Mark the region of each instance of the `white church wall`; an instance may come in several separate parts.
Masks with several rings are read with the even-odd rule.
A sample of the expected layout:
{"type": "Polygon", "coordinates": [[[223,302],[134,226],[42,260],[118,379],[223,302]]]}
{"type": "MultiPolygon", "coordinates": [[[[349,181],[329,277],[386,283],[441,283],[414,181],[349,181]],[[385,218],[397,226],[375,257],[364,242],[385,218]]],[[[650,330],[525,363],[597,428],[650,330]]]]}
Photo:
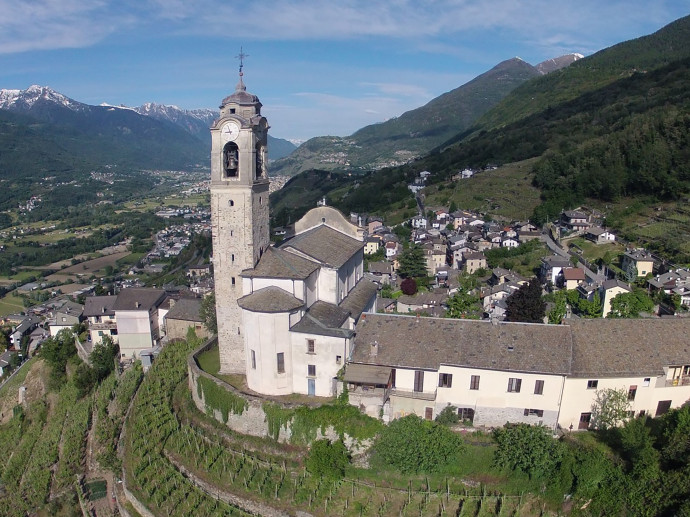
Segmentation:
{"type": "Polygon", "coordinates": [[[348,339],[326,336],[290,332],[292,355],[292,384],[295,393],[309,395],[309,379],[313,380],[315,389],[314,395],[322,397],[330,397],[335,395],[333,379],[343,366],[348,349],[348,339]],[[308,340],[313,340],[314,346],[314,353],[309,352],[308,340]],[[309,365],[313,366],[315,375],[309,375],[309,365]]]}
{"type": "Polygon", "coordinates": [[[320,270],[320,274],[318,275],[317,288],[317,296],[319,300],[335,304],[337,304],[341,301],[338,298],[338,273],[336,269],[329,268],[322,266],[320,270]]]}
{"type": "Polygon", "coordinates": [[[318,286],[319,270],[317,270],[308,277],[304,283],[306,291],[306,303],[307,307],[309,307],[318,300],[318,286]]]}
{"type": "Polygon", "coordinates": [[[284,395],[292,393],[292,366],[289,332],[290,313],[257,313],[244,310],[243,315],[246,348],[245,352],[247,384],[251,390],[268,395],[284,395]],[[278,353],[283,353],[283,372],[278,372],[278,353]]]}

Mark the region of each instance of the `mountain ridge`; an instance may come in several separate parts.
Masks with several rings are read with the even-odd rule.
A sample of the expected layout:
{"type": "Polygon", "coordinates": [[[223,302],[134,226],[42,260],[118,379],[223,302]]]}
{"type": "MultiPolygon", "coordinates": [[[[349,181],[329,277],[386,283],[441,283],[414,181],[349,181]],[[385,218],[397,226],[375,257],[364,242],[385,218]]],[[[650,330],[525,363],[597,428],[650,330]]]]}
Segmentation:
{"type": "Polygon", "coordinates": [[[551,59],[548,67],[544,61],[536,67],[517,57],[505,60],[466,83],[435,98],[423,105],[387,121],[365,126],[347,137],[322,136],[313,138],[303,144],[291,155],[275,163],[274,172],[292,175],[311,168],[327,170],[374,170],[407,163],[422,156],[469,127],[481,116],[516,87],[530,79],[568,65],[578,59],[579,53],[551,59]]]}

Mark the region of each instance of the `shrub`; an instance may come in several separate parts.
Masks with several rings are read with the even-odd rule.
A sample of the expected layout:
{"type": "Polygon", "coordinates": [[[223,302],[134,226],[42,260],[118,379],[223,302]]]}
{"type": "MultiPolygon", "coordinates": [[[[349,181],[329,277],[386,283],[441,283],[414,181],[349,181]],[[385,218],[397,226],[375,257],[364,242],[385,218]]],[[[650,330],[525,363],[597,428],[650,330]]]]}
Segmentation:
{"type": "Polygon", "coordinates": [[[403,294],[408,295],[413,295],[417,293],[417,283],[414,278],[408,277],[402,281],[400,286],[403,294]]]}
{"type": "Polygon", "coordinates": [[[459,423],[459,419],[456,407],[449,404],[438,414],[435,420],[438,423],[444,425],[453,425],[459,423]]]}
{"type": "Polygon", "coordinates": [[[437,472],[453,460],[464,447],[461,438],[445,426],[432,421],[422,419],[414,414],[395,420],[386,428],[382,431],[374,447],[375,452],[382,461],[399,469],[402,473],[437,472]]]}
{"type": "Polygon", "coordinates": [[[305,463],[308,471],[314,476],[322,478],[329,481],[335,481],[344,477],[345,471],[350,462],[350,457],[347,449],[341,439],[331,443],[328,439],[321,439],[313,442],[311,446],[305,463]]]}

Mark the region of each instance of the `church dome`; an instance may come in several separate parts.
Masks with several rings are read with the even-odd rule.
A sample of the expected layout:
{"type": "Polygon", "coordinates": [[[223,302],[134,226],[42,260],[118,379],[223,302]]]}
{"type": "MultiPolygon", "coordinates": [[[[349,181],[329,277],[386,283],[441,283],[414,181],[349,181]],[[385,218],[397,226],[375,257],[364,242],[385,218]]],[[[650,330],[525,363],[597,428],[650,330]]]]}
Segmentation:
{"type": "Polygon", "coordinates": [[[223,99],[220,108],[222,108],[231,103],[242,105],[253,105],[260,104],[259,98],[257,96],[246,91],[246,87],[243,82],[241,76],[236,88],[235,92],[223,99]]]}

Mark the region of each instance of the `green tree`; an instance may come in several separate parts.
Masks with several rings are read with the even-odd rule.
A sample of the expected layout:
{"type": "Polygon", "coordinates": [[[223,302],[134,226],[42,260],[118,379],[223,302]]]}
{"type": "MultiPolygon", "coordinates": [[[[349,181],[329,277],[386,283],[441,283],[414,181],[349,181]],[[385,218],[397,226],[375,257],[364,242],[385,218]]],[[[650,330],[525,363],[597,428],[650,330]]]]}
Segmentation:
{"type": "Polygon", "coordinates": [[[76,349],[74,341],[74,334],[68,329],[59,330],[58,335],[49,337],[42,343],[40,354],[51,368],[51,379],[55,387],[61,385],[66,379],[66,366],[70,357],[76,355],[76,349]]]}
{"type": "Polygon", "coordinates": [[[426,277],[428,273],[423,250],[419,245],[413,245],[401,253],[398,260],[399,262],[398,274],[403,278],[417,278],[426,277]]]}
{"type": "Polygon", "coordinates": [[[478,318],[482,309],[479,296],[459,289],[447,302],[448,309],[446,313],[446,317],[451,318],[478,318]]]}
{"type": "Polygon", "coordinates": [[[592,413],[591,419],[591,423],[594,428],[601,430],[605,430],[617,427],[627,419],[630,406],[627,391],[623,388],[617,389],[608,388],[596,391],[596,397],[591,409],[592,413]]]}
{"type": "Polygon", "coordinates": [[[506,320],[514,322],[523,322],[542,323],[545,315],[545,303],[542,298],[541,285],[537,279],[533,278],[528,283],[523,285],[506,299],[506,320]]]}
{"type": "Polygon", "coordinates": [[[214,292],[204,297],[201,303],[200,314],[208,331],[212,334],[217,334],[217,326],[216,305],[215,294],[214,292]]]}
{"type": "Polygon", "coordinates": [[[115,344],[110,336],[104,336],[101,342],[94,345],[92,352],[90,356],[90,361],[93,367],[97,381],[99,382],[108,376],[115,369],[115,359],[118,355],[119,351],[119,346],[115,344]]]}
{"type": "Polygon", "coordinates": [[[461,438],[447,427],[432,421],[422,419],[416,415],[412,414],[395,420],[381,432],[374,446],[375,454],[384,462],[399,469],[402,473],[437,472],[454,459],[463,447],[461,438]]]}
{"type": "Polygon", "coordinates": [[[602,305],[599,293],[595,292],[593,300],[591,301],[582,298],[578,298],[576,305],[577,310],[580,315],[584,318],[590,319],[597,318],[601,317],[602,313],[602,305]]]}
{"type": "Polygon", "coordinates": [[[346,469],[350,462],[350,455],[342,440],[332,442],[327,439],[322,439],[312,442],[305,464],[307,470],[314,476],[318,478],[322,478],[328,481],[335,481],[344,477],[346,469]]]}
{"type": "Polygon", "coordinates": [[[554,472],[562,454],[562,449],[558,441],[553,438],[550,431],[542,426],[534,426],[524,423],[517,424],[506,424],[503,428],[498,428],[493,431],[493,437],[496,442],[497,446],[494,456],[494,465],[503,468],[508,468],[512,470],[519,470],[527,474],[531,479],[547,477],[554,472]]]}
{"type": "Polygon", "coordinates": [[[72,378],[72,382],[78,391],[79,397],[82,397],[89,393],[98,381],[96,370],[82,361],[77,367],[72,378]]]}
{"type": "Polygon", "coordinates": [[[620,293],[611,300],[611,310],[607,316],[609,318],[638,318],[641,312],[651,312],[654,307],[654,302],[644,290],[636,288],[632,292],[624,293],[620,293]]]}
{"type": "Polygon", "coordinates": [[[548,316],[548,322],[551,324],[561,324],[567,313],[566,292],[562,290],[555,293],[554,300],[554,307],[549,311],[548,316]]]}

